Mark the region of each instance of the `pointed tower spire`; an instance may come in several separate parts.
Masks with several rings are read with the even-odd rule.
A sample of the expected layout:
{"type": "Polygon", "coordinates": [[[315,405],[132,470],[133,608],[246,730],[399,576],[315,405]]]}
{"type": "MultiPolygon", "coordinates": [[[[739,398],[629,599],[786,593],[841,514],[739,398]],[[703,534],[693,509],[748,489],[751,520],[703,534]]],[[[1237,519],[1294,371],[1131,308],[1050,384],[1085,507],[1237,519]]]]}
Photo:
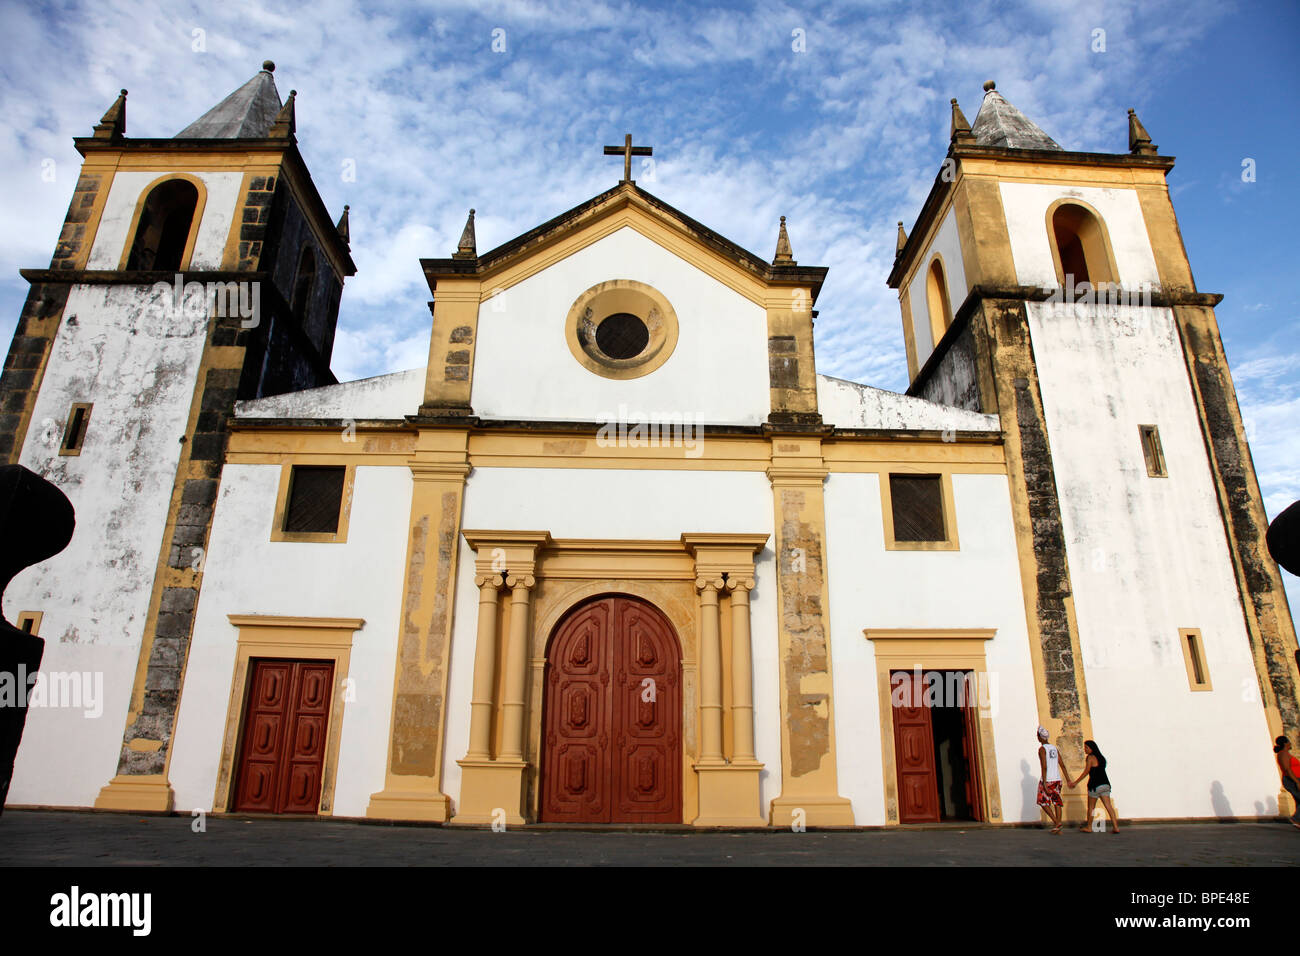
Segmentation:
{"type": "Polygon", "coordinates": [[[121,89],[120,94],[113,104],[103,116],[99,124],[94,127],[94,138],[99,139],[120,140],[125,136],[126,106],[127,89],[121,89]]]}
{"type": "Polygon", "coordinates": [[[791,245],[786,228],[786,217],[781,215],[776,250],[772,265],[795,265],[796,263],[793,258],[791,245]]]}
{"type": "Polygon", "coordinates": [[[281,102],[273,78],[275,64],[267,59],[262,65],[262,70],[191,124],[177,134],[177,139],[210,139],[267,138],[281,108],[281,102]]]}
{"type": "Polygon", "coordinates": [[[1157,149],[1143,125],[1137,116],[1134,109],[1130,108],[1128,112],[1129,128],[1129,152],[1136,155],[1156,155],[1157,149]]]}
{"type": "Polygon", "coordinates": [[[963,113],[955,97],[950,100],[951,106],[951,124],[950,137],[951,141],[961,143],[973,143],[974,139],[970,125],[963,113]]]}
{"type": "Polygon", "coordinates": [[[457,252],[453,254],[453,258],[460,259],[471,259],[477,257],[476,248],[476,239],[474,222],[475,210],[470,209],[467,221],[459,241],[457,252]]]}
{"type": "Polygon", "coordinates": [[[345,246],[350,249],[349,205],[345,204],[343,212],[338,221],[336,229],[345,246]]]}
{"type": "Polygon", "coordinates": [[[984,83],[985,95],[972,127],[974,141],[977,145],[1003,148],[1041,150],[1061,150],[1060,146],[1019,110],[1003,98],[997,91],[993,79],[984,83]]]}
{"type": "Polygon", "coordinates": [[[296,130],[296,119],[295,110],[296,90],[291,90],[288,98],[277,114],[269,132],[269,138],[292,138],[296,130]]]}
{"type": "Polygon", "coordinates": [[[896,257],[902,252],[907,242],[908,238],[903,222],[899,220],[898,227],[896,250],[896,257]]]}

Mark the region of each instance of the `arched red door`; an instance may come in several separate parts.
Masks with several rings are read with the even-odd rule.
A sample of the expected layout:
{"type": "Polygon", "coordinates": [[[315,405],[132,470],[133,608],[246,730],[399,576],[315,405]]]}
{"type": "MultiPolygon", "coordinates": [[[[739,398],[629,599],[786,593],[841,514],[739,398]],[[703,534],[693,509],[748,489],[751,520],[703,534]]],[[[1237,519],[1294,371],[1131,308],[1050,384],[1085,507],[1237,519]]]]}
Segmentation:
{"type": "Polygon", "coordinates": [[[617,823],[682,822],[680,649],[670,623],[655,607],[638,599],[614,595],[595,598],[575,608],[557,627],[547,656],[540,820],[551,822],[617,823]]]}

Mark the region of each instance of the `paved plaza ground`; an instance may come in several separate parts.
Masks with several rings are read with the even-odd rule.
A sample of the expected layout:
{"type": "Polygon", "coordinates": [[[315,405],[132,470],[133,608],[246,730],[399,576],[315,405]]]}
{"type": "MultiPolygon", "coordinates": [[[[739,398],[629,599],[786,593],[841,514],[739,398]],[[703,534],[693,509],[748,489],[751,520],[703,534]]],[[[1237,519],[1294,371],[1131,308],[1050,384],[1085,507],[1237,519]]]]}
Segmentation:
{"type": "Polygon", "coordinates": [[[14,866],[385,866],[389,865],[480,866],[599,865],[747,866],[780,865],[887,866],[1292,866],[1300,864],[1300,830],[1284,823],[1132,824],[1119,835],[1066,831],[1057,837],[1035,828],[944,827],[919,829],[828,831],[695,831],[691,829],[525,827],[499,832],[455,827],[382,825],[358,821],[311,819],[294,820],[208,815],[205,832],[194,832],[190,815],[149,816],[115,813],[8,809],[0,818],[0,864],[14,866]]]}

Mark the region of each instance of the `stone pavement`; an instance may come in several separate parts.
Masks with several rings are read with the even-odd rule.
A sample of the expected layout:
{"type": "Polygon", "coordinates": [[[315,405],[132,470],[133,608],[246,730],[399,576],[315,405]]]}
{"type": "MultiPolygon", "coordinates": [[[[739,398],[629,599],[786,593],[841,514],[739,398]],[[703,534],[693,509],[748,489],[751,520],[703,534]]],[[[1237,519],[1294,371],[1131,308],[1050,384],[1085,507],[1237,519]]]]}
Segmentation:
{"type": "Polygon", "coordinates": [[[452,827],[386,825],[344,820],[206,817],[206,832],[193,833],[190,815],[146,816],[115,813],[8,809],[0,818],[0,865],[49,866],[346,866],[437,865],[480,866],[599,865],[751,866],[774,865],[917,866],[1294,866],[1300,863],[1300,831],[1286,823],[1128,824],[1120,835],[1066,831],[1058,837],[1036,828],[945,827],[883,831],[695,831],[689,828],[632,828],[596,831],[591,828],[531,827],[498,832],[452,827]]]}

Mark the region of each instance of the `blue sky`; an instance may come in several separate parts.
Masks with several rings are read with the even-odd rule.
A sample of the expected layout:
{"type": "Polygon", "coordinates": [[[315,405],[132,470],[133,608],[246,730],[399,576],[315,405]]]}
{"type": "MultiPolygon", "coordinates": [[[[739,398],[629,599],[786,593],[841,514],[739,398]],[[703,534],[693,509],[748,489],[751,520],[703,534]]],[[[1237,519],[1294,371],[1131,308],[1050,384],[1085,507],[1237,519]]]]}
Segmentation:
{"type": "MultiPolygon", "coordinates": [[[[8,343],[27,287],[16,270],[48,264],[78,170],[72,136],[87,134],[122,86],[129,89],[128,136],[172,136],[273,58],[281,96],[298,89],[298,143],[332,212],[350,203],[356,276],[345,289],[333,366],[341,381],[424,364],[429,320],[418,257],[450,255],[470,207],[476,207],[479,250],[487,250],[616,183],[622,166],[600,152],[628,132],[655,149],[653,169],[636,167],[637,183],[749,249],[770,256],[779,215],[786,215],[797,260],[830,267],[817,324],[818,371],[901,391],[907,382],[896,295],[886,287],[897,220],[912,224],[946,150],[951,95],[974,117],[986,78],[1067,149],[1126,152],[1126,109],[1134,106],[1162,153],[1179,158],[1169,181],[1198,288],[1226,295],[1217,312],[1270,517],[1300,496],[1300,296],[1287,279],[1295,274],[1294,220],[1300,207],[1297,183],[1300,11],[1294,3],[1153,2],[889,3],[632,4],[605,2],[354,3],[346,0],[267,6],[245,0],[208,4],[101,1],[1,7],[0,101],[0,341],[8,343]],[[1245,159],[1254,159],[1255,182],[1242,182],[1245,159]],[[50,159],[57,173],[52,183],[40,175],[50,159]]],[[[1285,574],[1293,607],[1300,601],[1300,581],[1285,574]]]]}

